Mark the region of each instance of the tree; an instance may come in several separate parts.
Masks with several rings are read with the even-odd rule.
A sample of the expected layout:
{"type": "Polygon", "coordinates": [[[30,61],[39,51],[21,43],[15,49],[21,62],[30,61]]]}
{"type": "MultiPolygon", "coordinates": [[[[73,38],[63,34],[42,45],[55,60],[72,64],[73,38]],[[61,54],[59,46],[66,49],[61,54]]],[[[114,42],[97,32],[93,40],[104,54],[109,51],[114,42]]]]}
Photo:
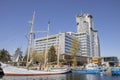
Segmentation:
{"type": "Polygon", "coordinates": [[[57,57],[55,47],[53,46],[51,46],[48,52],[48,62],[53,62],[57,61],[57,57]]]}
{"type": "Polygon", "coordinates": [[[38,53],[35,51],[34,50],[31,56],[32,59],[34,63],[41,63],[39,62],[43,63],[44,59],[44,52],[40,53],[38,53]]]}
{"type": "Polygon", "coordinates": [[[0,61],[2,62],[6,62],[11,61],[11,57],[8,51],[4,49],[3,49],[1,50],[0,51],[0,61]]]}
{"type": "Polygon", "coordinates": [[[73,60],[72,66],[75,67],[73,66],[77,66],[77,58],[76,58],[78,51],[79,53],[80,47],[79,48],[80,44],[80,43],[75,37],[72,41],[72,45],[71,49],[70,54],[73,60]]]}

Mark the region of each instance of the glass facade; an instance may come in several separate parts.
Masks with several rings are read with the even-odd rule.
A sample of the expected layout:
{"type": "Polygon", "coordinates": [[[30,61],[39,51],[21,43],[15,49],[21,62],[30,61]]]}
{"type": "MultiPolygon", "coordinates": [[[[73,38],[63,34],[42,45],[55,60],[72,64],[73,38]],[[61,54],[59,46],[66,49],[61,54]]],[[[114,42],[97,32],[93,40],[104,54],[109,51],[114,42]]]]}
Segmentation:
{"type": "MultiPolygon", "coordinates": [[[[48,49],[51,48],[49,47],[53,45],[56,49],[57,50],[59,46],[59,50],[61,54],[69,54],[70,52],[70,50],[72,46],[72,41],[75,37],[72,36],[66,33],[62,33],[54,35],[48,37],[48,49]]],[[[45,38],[41,38],[35,39],[34,44],[34,49],[38,52],[43,52],[46,48],[47,37],[43,37],[45,38]]]]}
{"type": "Polygon", "coordinates": [[[118,61],[118,58],[116,57],[104,57],[104,61],[107,62],[114,61],[118,61]]]}
{"type": "Polygon", "coordinates": [[[92,15],[88,14],[84,14],[80,15],[77,15],[76,19],[77,25],[77,30],[76,37],[80,40],[81,44],[81,55],[83,55],[93,57],[100,57],[100,48],[99,41],[98,37],[97,32],[98,31],[94,30],[93,23],[93,19],[92,15]]]}

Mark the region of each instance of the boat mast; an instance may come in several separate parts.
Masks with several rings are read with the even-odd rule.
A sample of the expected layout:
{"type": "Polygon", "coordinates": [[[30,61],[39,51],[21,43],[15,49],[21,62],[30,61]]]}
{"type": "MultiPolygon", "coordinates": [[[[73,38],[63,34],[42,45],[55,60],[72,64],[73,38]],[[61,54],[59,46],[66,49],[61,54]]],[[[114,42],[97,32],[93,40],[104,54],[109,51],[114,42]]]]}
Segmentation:
{"type": "Polygon", "coordinates": [[[45,55],[44,59],[45,57],[44,64],[44,69],[46,69],[47,64],[47,60],[48,48],[48,37],[50,24],[50,21],[48,21],[48,27],[46,39],[46,47],[45,51],[45,55]]]}
{"type": "Polygon", "coordinates": [[[60,64],[60,60],[59,62],[60,58],[60,37],[59,39],[60,34],[59,32],[58,37],[58,43],[59,41],[58,45],[57,58],[57,65],[59,68],[60,64]]]}
{"type": "MultiPolygon", "coordinates": [[[[34,27],[34,19],[35,19],[35,10],[32,17],[32,20],[29,22],[30,23],[30,33],[29,33],[29,39],[28,39],[27,63],[26,64],[29,62],[29,59],[30,59],[31,47],[32,47],[32,38],[33,38],[33,34],[34,34],[33,27],[34,27]]],[[[27,66],[27,65],[26,65],[27,66]]]]}

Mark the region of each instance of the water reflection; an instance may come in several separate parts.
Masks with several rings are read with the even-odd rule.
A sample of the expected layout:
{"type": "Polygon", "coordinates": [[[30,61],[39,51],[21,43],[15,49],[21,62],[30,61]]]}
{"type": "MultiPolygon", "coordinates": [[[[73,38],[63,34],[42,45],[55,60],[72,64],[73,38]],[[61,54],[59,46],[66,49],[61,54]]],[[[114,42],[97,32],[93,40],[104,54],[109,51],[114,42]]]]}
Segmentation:
{"type": "Polygon", "coordinates": [[[63,74],[59,75],[53,75],[39,76],[4,76],[2,80],[68,80],[66,78],[66,74],[63,74]]]}
{"type": "Polygon", "coordinates": [[[0,80],[3,78],[3,75],[0,75],[0,80]]]}
{"type": "Polygon", "coordinates": [[[55,75],[39,76],[5,76],[1,79],[0,80],[120,80],[120,76],[116,76],[106,75],[92,74],[82,74],[74,73],[76,74],[70,73],[69,74],[65,74],[55,75]]]}
{"type": "Polygon", "coordinates": [[[99,80],[100,79],[100,75],[94,74],[79,74],[75,73],[77,74],[71,74],[71,78],[69,79],[66,80],[99,80]]]}
{"type": "Polygon", "coordinates": [[[86,79],[84,80],[99,80],[100,79],[100,75],[96,74],[92,75],[94,74],[88,74],[87,76],[86,74],[86,79]]]}

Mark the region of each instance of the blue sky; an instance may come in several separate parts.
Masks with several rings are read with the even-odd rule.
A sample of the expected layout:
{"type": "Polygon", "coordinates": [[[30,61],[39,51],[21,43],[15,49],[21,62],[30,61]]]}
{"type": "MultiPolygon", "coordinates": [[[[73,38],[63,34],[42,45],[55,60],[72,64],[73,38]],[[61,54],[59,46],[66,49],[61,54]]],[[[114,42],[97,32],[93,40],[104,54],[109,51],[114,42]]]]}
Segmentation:
{"type": "MultiPolygon", "coordinates": [[[[118,0],[0,0],[0,49],[6,48],[12,55],[16,48],[21,47],[24,53],[27,47],[27,40],[24,35],[28,35],[29,29],[30,27],[28,22],[31,20],[33,12],[34,11],[36,12],[35,19],[34,29],[37,31],[38,30],[46,30],[48,21],[50,20],[51,24],[50,25],[50,35],[55,34],[61,32],[65,32],[69,31],[76,32],[77,28],[76,24],[76,20],[75,18],[77,14],[86,13],[93,15],[94,24],[94,28],[99,31],[98,32],[98,33],[100,40],[100,47],[101,55],[104,56],[118,56],[120,59],[120,7],[120,1],[118,0]]],[[[44,34],[43,33],[39,33],[38,35],[39,37],[44,34]]]]}

